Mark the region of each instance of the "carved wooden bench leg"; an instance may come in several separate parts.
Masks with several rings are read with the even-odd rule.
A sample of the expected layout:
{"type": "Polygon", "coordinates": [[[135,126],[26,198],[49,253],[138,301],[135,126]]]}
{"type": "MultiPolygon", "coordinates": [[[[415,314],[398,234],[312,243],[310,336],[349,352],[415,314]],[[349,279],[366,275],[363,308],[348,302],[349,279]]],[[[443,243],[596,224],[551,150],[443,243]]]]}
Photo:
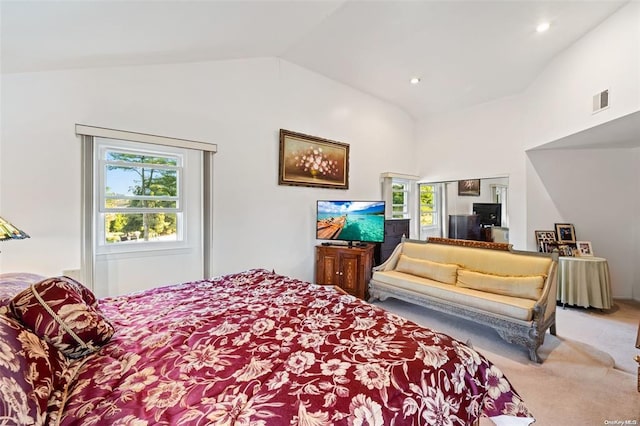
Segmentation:
{"type": "Polygon", "coordinates": [[[542,361],[538,354],[537,353],[537,348],[529,348],[529,356],[530,360],[537,363],[541,363],[542,361]]]}

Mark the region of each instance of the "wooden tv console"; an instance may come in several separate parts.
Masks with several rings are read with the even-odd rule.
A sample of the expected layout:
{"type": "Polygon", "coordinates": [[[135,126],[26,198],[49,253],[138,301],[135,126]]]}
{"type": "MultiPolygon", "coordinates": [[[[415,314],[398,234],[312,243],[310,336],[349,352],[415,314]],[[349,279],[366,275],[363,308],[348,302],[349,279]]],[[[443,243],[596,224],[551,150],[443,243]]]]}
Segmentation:
{"type": "Polygon", "coordinates": [[[350,246],[344,245],[320,245],[316,246],[316,258],[315,279],[318,284],[338,286],[346,292],[364,300],[368,299],[368,291],[367,287],[370,280],[372,271],[375,244],[363,244],[350,246]]]}

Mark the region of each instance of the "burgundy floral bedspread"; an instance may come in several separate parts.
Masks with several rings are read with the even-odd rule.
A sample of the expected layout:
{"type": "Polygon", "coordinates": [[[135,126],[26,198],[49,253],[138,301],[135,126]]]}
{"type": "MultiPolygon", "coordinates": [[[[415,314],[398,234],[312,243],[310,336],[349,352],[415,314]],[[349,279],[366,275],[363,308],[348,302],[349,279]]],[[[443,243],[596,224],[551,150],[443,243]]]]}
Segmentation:
{"type": "Polygon", "coordinates": [[[420,326],[331,288],[311,284],[262,270],[252,270],[209,280],[155,289],[127,296],[102,300],[100,307],[117,330],[111,341],[98,352],[82,360],[60,419],[61,425],[154,425],[161,424],[184,425],[469,425],[481,415],[498,416],[532,417],[501,371],[474,350],[447,336],[420,326]]]}

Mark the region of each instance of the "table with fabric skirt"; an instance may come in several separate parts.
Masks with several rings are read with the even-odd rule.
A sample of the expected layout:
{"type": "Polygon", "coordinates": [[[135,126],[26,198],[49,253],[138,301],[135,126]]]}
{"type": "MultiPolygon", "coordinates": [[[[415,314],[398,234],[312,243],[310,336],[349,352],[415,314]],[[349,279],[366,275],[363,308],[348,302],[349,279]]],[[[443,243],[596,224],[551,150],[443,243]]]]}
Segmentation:
{"type": "Polygon", "coordinates": [[[558,275],[557,300],[563,304],[574,305],[584,307],[593,307],[603,309],[610,309],[613,305],[611,293],[611,287],[608,263],[606,259],[598,257],[560,257],[558,264],[558,275]]]}

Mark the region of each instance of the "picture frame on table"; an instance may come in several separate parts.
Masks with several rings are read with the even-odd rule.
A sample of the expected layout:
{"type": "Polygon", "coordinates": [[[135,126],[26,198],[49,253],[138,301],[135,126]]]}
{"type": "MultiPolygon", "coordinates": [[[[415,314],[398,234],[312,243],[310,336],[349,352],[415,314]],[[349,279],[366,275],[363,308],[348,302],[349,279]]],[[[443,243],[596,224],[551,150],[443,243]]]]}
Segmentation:
{"type": "Polygon", "coordinates": [[[480,196],[480,179],[468,179],[466,180],[458,180],[458,196],[480,196]]]}
{"type": "Polygon", "coordinates": [[[556,240],[557,240],[555,231],[551,230],[536,230],[535,232],[536,244],[539,252],[548,253],[552,251],[555,246],[556,240]]]}
{"type": "Polygon", "coordinates": [[[555,229],[557,241],[562,244],[576,244],[576,236],[575,229],[573,224],[563,223],[555,223],[555,229]]]}
{"type": "Polygon", "coordinates": [[[349,189],[349,144],[343,143],[292,131],[280,129],[279,166],[279,177],[278,184],[283,185],[345,189],[349,189]]]}
{"type": "Polygon", "coordinates": [[[593,255],[592,243],[589,241],[577,241],[576,244],[576,249],[575,251],[578,256],[592,257],[593,255]]]}
{"type": "Polygon", "coordinates": [[[570,257],[574,256],[574,250],[575,250],[572,245],[568,244],[561,244],[557,246],[559,256],[570,257]]]}

